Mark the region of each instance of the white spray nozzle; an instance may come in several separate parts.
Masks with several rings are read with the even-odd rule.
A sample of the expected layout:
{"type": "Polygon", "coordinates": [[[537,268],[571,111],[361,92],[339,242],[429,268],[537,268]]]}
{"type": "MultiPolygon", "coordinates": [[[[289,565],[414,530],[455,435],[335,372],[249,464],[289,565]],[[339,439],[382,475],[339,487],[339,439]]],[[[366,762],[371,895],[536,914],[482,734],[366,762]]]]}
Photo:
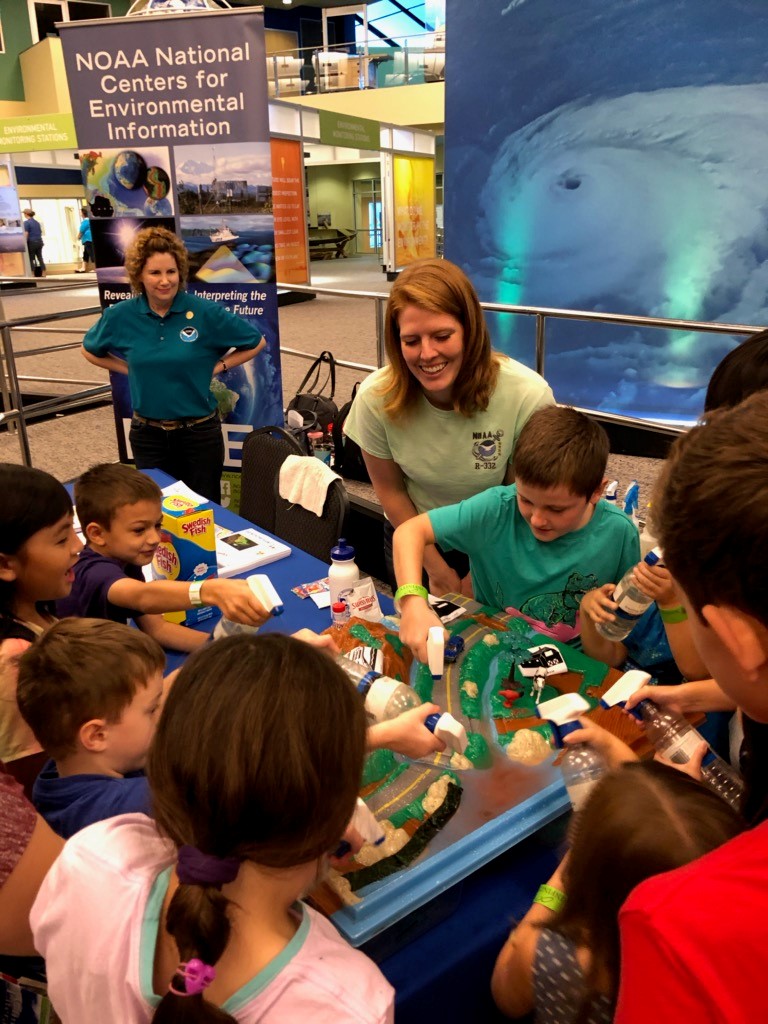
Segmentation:
{"type": "Polygon", "coordinates": [[[451,749],[460,754],[464,754],[468,744],[468,739],[464,725],[456,719],[449,713],[445,712],[439,716],[438,720],[433,730],[435,736],[443,742],[451,749]]]}
{"type": "Polygon", "coordinates": [[[562,725],[576,720],[582,716],[590,710],[590,704],[577,693],[568,693],[539,704],[536,710],[539,716],[557,725],[562,725]]]}
{"type": "Polygon", "coordinates": [[[439,679],[443,676],[444,662],[445,636],[443,626],[434,626],[429,628],[427,642],[427,653],[429,670],[435,680],[439,679]]]}
{"type": "Polygon", "coordinates": [[[261,574],[256,574],[248,577],[247,582],[252,592],[259,602],[269,611],[272,616],[278,616],[282,614],[284,609],[281,599],[271,582],[268,576],[261,574]]]}
{"type": "Polygon", "coordinates": [[[550,721],[556,745],[562,748],[564,737],[569,733],[582,728],[577,720],[590,711],[590,704],[577,693],[568,693],[549,700],[538,705],[535,709],[540,718],[550,721]]]}
{"type": "Polygon", "coordinates": [[[622,705],[638,690],[642,687],[649,684],[651,680],[650,674],[639,670],[630,670],[622,675],[602,696],[600,702],[604,708],[610,708],[617,705],[622,705]]]}
{"type": "Polygon", "coordinates": [[[364,801],[358,797],[350,825],[359,832],[365,841],[374,845],[378,845],[385,839],[386,835],[382,827],[364,801]]]}

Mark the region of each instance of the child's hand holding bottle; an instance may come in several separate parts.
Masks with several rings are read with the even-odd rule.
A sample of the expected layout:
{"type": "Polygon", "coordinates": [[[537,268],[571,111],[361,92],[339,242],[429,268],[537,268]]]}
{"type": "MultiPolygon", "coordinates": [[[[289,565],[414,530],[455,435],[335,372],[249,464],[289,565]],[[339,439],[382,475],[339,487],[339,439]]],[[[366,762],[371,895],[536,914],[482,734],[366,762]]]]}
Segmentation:
{"type": "MultiPolygon", "coordinates": [[[[442,623],[425,598],[418,595],[410,595],[401,599],[400,609],[401,621],[399,633],[401,640],[410,648],[417,660],[425,664],[428,663],[427,643],[430,627],[444,628],[442,623]]],[[[449,633],[444,631],[446,639],[449,633]]]]}
{"type": "Polygon", "coordinates": [[[262,625],[271,617],[271,613],[254,595],[246,579],[226,579],[214,578],[204,580],[200,593],[201,600],[206,605],[217,605],[221,610],[223,617],[237,623],[257,627],[262,625]]]}

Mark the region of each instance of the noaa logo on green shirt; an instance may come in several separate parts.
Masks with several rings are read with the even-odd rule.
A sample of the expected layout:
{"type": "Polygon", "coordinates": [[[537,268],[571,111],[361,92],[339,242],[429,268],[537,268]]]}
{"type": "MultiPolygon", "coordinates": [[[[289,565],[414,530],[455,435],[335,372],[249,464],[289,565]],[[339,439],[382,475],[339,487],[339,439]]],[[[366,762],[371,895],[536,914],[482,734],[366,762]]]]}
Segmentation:
{"type": "Polygon", "coordinates": [[[196,341],[198,337],[198,333],[197,329],[191,326],[186,326],[180,332],[180,338],[183,342],[190,343],[196,341]]]}

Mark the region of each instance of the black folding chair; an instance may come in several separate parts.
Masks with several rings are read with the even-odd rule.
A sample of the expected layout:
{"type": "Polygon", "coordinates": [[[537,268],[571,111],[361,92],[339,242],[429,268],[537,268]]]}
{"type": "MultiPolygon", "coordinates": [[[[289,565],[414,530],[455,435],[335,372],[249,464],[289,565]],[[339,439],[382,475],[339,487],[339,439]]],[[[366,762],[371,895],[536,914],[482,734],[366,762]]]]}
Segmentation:
{"type": "Polygon", "coordinates": [[[328,488],[322,516],[318,516],[298,505],[289,503],[279,495],[279,474],[283,463],[290,454],[312,457],[303,452],[299,443],[289,432],[280,427],[262,427],[248,435],[243,446],[240,515],[283,539],[286,543],[299,548],[325,562],[329,560],[331,549],[343,534],[349,510],[349,500],[342,481],[336,478],[328,488]]]}

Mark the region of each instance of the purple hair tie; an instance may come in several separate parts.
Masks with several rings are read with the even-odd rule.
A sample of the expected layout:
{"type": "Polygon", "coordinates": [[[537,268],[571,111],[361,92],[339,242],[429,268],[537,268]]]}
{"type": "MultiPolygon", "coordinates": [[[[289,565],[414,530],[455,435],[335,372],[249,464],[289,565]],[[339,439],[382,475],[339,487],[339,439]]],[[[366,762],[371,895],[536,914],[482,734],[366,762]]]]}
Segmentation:
{"type": "Polygon", "coordinates": [[[178,850],[177,873],[180,883],[186,885],[205,885],[220,886],[234,881],[238,874],[241,862],[239,858],[233,857],[222,858],[215,855],[204,853],[192,845],[183,845],[178,850]]]}
{"type": "Polygon", "coordinates": [[[214,967],[204,963],[198,958],[192,958],[188,961],[180,963],[175,975],[184,978],[184,991],[174,988],[173,980],[169,986],[169,991],[178,996],[192,996],[201,994],[211,983],[216,978],[216,971],[214,967]]]}

